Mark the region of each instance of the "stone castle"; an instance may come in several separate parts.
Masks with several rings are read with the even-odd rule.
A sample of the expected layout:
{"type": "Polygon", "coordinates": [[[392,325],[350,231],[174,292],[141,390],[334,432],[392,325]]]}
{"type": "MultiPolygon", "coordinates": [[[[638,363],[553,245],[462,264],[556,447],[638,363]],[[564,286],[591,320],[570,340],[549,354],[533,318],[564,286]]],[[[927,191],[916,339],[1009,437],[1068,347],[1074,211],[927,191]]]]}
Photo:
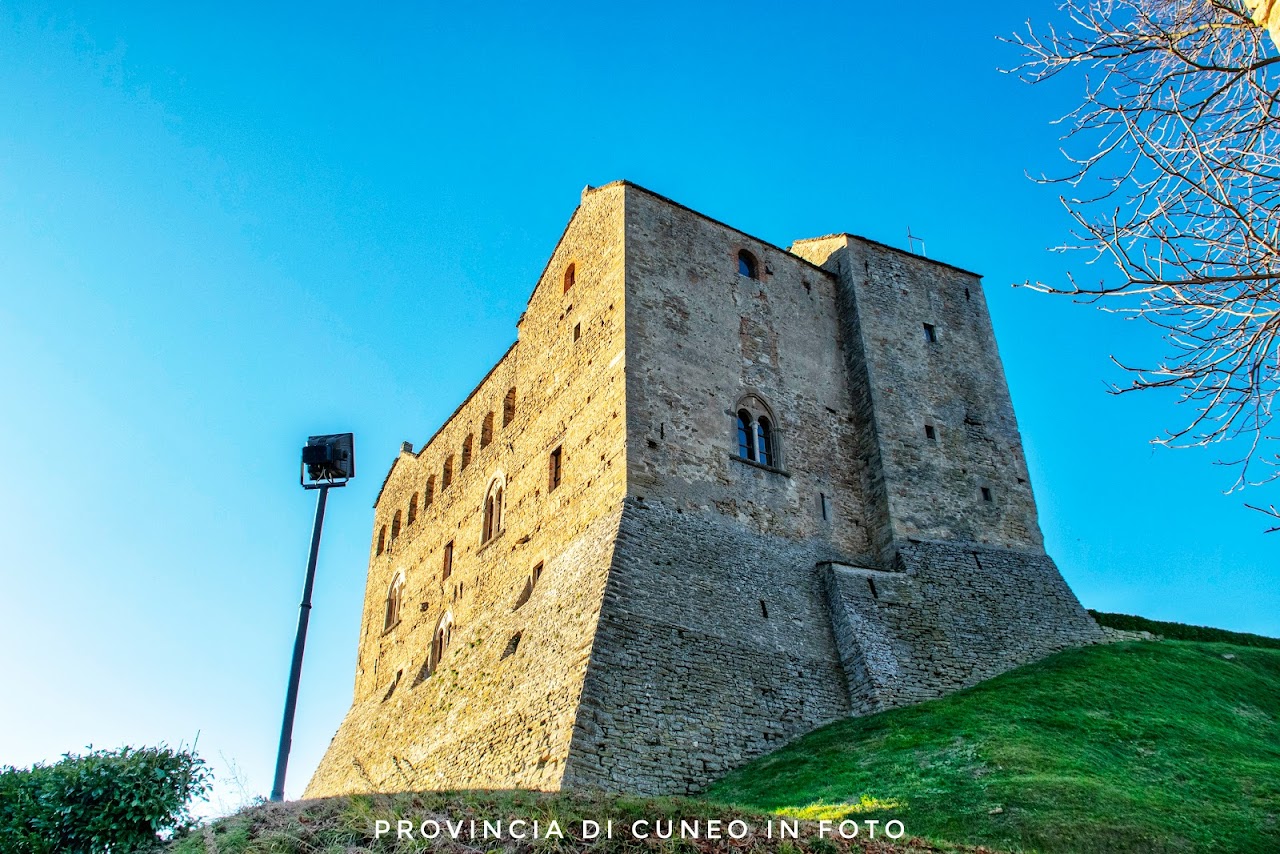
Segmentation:
{"type": "Polygon", "coordinates": [[[353,703],[304,794],[309,797],[359,791],[461,788],[590,788],[648,794],[694,792],[729,770],[822,724],[941,696],[1071,645],[1100,641],[1102,636],[1045,553],[1023,451],[979,275],[848,234],[803,240],[783,250],[626,181],[585,190],[518,323],[518,340],[423,448],[404,445],[377,498],[353,703]]]}

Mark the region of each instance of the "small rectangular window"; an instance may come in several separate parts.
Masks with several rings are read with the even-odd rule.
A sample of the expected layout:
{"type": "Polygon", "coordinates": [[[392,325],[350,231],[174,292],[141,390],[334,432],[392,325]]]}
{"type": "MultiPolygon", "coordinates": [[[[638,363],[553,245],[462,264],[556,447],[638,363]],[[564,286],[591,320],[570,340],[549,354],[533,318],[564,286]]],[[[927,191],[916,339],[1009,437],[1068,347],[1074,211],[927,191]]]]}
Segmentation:
{"type": "Polygon", "coordinates": [[[544,566],[543,562],[539,562],[533,567],[532,574],[532,580],[534,585],[536,585],[540,579],[540,577],[543,572],[544,566]]]}
{"type": "Polygon", "coordinates": [[[936,430],[932,425],[926,424],[924,428],[925,436],[927,440],[932,441],[936,440],[936,430]]]}
{"type": "Polygon", "coordinates": [[[991,489],[987,487],[981,487],[981,493],[983,501],[988,502],[993,501],[993,498],[991,489]]]}
{"type": "Polygon", "coordinates": [[[933,324],[925,323],[923,325],[925,339],[927,343],[935,343],[938,341],[936,328],[933,324]]]}
{"type": "Polygon", "coordinates": [[[560,485],[562,477],[562,447],[558,447],[551,452],[549,460],[549,474],[548,491],[552,491],[560,485]]]}
{"type": "Polygon", "coordinates": [[[450,578],[452,569],[454,541],[450,541],[444,546],[442,564],[442,580],[450,578]]]}
{"type": "Polygon", "coordinates": [[[581,336],[581,324],[575,324],[573,331],[573,339],[575,342],[579,340],[581,336]]]}

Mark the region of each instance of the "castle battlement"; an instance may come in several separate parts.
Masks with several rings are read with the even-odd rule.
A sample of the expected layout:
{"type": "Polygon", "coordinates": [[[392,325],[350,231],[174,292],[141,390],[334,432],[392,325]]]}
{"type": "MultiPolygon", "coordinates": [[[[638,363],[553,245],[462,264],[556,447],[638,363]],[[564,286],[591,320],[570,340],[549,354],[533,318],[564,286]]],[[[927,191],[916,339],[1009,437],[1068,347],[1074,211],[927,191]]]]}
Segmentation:
{"type": "Polygon", "coordinates": [[[940,696],[1070,645],[1099,641],[1100,634],[1045,553],[1023,451],[978,275],[852,235],[836,234],[776,247],[626,181],[587,189],[534,289],[511,349],[419,452],[406,443],[377,498],[353,705],[307,790],[307,795],[422,788],[590,787],[645,793],[693,792],[728,770],[825,722],[940,696]]]}

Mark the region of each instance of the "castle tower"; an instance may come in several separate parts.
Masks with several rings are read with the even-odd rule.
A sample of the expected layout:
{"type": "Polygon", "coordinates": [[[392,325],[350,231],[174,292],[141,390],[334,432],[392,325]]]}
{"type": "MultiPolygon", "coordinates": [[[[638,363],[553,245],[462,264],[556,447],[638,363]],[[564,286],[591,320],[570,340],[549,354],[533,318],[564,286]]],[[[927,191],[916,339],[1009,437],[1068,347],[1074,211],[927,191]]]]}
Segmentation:
{"type": "Polygon", "coordinates": [[[1073,644],[1097,641],[1100,634],[1045,555],[1014,417],[978,276],[848,235],[814,239],[784,251],[624,181],[586,192],[519,320],[517,343],[419,452],[401,451],[377,501],[354,701],[306,794],[423,788],[588,787],[647,793],[693,792],[731,768],[825,722],[942,695],[1073,644]]]}

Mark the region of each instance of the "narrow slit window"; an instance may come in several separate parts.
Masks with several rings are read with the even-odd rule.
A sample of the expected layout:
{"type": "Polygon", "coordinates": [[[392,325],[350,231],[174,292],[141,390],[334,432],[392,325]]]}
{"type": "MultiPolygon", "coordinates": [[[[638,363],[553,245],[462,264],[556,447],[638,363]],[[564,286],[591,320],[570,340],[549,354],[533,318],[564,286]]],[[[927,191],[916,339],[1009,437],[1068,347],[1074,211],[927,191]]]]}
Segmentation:
{"type": "Polygon", "coordinates": [[[573,329],[573,339],[576,343],[580,339],[581,335],[581,323],[576,323],[573,329]]]}
{"type": "Polygon", "coordinates": [[[572,288],[576,281],[576,264],[570,263],[566,269],[564,274],[563,285],[563,292],[566,293],[572,288]]]}
{"type": "Polygon", "coordinates": [[[444,546],[442,560],[442,581],[449,578],[451,576],[453,561],[453,554],[454,542],[450,541],[444,546]]]}
{"type": "Polygon", "coordinates": [[[492,442],[493,432],[494,412],[488,412],[482,422],[480,438],[480,448],[482,449],[488,446],[492,442]]]}
{"type": "Polygon", "coordinates": [[[423,508],[426,509],[432,505],[434,498],[436,477],[433,475],[428,478],[423,495],[423,508]]]}
{"type": "Polygon", "coordinates": [[[444,489],[450,487],[453,477],[453,456],[448,456],[443,465],[441,479],[441,488],[444,489]]]}
{"type": "Polygon", "coordinates": [[[762,618],[767,619],[768,617],[768,611],[767,606],[765,600],[761,599],[759,602],[762,618]]]}
{"type": "Polygon", "coordinates": [[[549,472],[548,491],[554,490],[560,485],[562,478],[562,447],[557,447],[551,453],[549,459],[549,472]]]}
{"type": "Polygon", "coordinates": [[[465,469],[470,463],[472,458],[473,440],[473,434],[468,434],[464,441],[462,446],[459,470],[465,469]]]}
{"type": "Polygon", "coordinates": [[[503,412],[503,419],[502,424],[504,428],[514,420],[516,412],[516,388],[512,387],[507,392],[504,399],[503,412]]]}
{"type": "Polygon", "coordinates": [[[827,497],[825,493],[819,492],[819,501],[821,516],[824,521],[828,520],[829,516],[828,511],[827,497]]]}
{"type": "Polygon", "coordinates": [[[407,524],[412,525],[417,518],[419,495],[415,492],[411,497],[408,510],[407,519],[407,524]]]}
{"type": "Polygon", "coordinates": [[[384,553],[386,544],[386,536],[387,530],[386,525],[382,525],[379,531],[376,553],[380,555],[384,553]]]}
{"type": "Polygon", "coordinates": [[[400,610],[404,578],[403,574],[397,574],[388,591],[385,607],[384,622],[384,631],[390,629],[400,621],[400,610]]]}
{"type": "Polygon", "coordinates": [[[394,514],[391,529],[390,541],[393,545],[399,537],[401,527],[401,513],[398,509],[394,514]]]}
{"type": "Polygon", "coordinates": [[[490,486],[484,501],[482,531],[482,543],[487,542],[502,531],[503,495],[502,480],[495,480],[490,486]]]}
{"type": "Polygon", "coordinates": [[[924,322],[923,326],[925,341],[928,343],[937,343],[938,339],[935,325],[924,322]]]}

